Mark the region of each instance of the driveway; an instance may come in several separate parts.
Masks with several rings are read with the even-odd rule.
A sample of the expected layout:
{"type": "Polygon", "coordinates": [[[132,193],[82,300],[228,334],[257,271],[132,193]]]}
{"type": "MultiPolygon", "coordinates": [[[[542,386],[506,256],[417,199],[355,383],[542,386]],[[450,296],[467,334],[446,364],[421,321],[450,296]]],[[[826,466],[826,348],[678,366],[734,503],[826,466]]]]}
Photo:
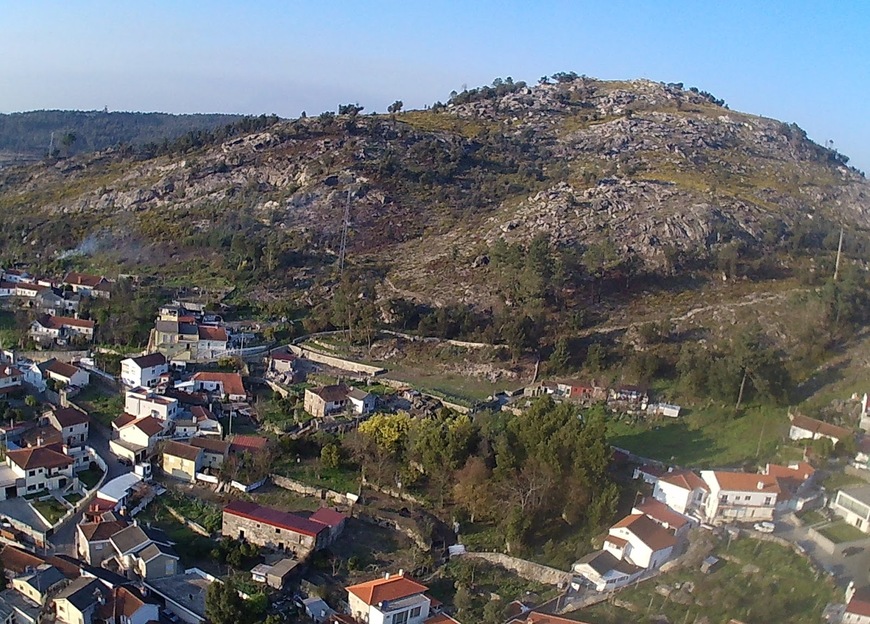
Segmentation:
{"type": "MultiPolygon", "coordinates": [[[[133,468],[119,463],[117,459],[109,450],[109,430],[92,420],[89,430],[88,443],[105,462],[107,466],[106,482],[133,470],[133,468]]],[[[81,522],[84,511],[81,511],[68,520],[50,539],[57,553],[63,553],[75,556],[75,542],[76,526],[81,522]]]]}
{"type": "Polygon", "coordinates": [[[775,535],[801,546],[810,557],[821,567],[832,575],[838,585],[843,587],[847,586],[850,580],[855,580],[857,586],[866,585],[870,571],[870,543],[861,550],[848,556],[839,553],[831,554],[819,547],[809,535],[808,528],[802,525],[795,516],[790,515],[778,522],[775,535]]]}

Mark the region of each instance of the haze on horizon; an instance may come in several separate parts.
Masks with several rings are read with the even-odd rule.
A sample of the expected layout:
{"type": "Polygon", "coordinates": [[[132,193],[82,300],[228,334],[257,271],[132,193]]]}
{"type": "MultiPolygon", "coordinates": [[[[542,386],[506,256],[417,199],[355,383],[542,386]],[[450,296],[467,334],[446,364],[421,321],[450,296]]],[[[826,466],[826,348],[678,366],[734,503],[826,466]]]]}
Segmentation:
{"type": "Polygon", "coordinates": [[[410,110],[448,99],[450,91],[491,83],[496,76],[535,83],[541,75],[571,71],[603,79],[647,79],[696,86],[724,99],[732,109],[797,123],[819,144],[829,141],[859,169],[870,170],[870,122],[866,113],[870,94],[870,3],[837,3],[836,7],[805,1],[733,2],[707,6],[691,1],[627,2],[480,0],[476,2],[283,2],[264,0],[254,3],[173,3],[162,0],[145,4],[84,0],[76,3],[0,3],[0,37],[6,44],[0,60],[0,112],[52,109],[161,111],[175,113],[216,112],[255,114],[270,113],[291,117],[335,109],[339,103],[358,102],[369,112],[382,112],[397,98],[410,110]]]}

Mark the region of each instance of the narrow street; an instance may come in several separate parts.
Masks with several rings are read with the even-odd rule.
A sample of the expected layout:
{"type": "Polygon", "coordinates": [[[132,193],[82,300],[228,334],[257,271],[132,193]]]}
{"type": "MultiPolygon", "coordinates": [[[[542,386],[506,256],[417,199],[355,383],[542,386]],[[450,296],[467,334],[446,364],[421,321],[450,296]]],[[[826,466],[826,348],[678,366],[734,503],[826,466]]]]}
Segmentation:
{"type": "MultiPolygon", "coordinates": [[[[106,463],[108,473],[106,482],[121,475],[132,471],[132,467],[121,464],[109,450],[109,439],[110,431],[102,425],[92,421],[90,426],[88,443],[106,463]]],[[[74,555],[76,526],[81,522],[84,511],[77,514],[64,525],[51,539],[57,553],[63,553],[74,555]]]]}

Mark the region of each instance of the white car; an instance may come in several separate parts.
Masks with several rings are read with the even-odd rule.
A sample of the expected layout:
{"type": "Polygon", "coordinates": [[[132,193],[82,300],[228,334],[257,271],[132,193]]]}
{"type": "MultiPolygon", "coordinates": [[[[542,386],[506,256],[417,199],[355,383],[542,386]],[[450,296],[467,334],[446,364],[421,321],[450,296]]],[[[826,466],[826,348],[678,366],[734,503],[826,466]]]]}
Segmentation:
{"type": "Polygon", "coordinates": [[[764,533],[773,533],[775,529],[775,523],[766,521],[765,522],[761,522],[754,524],[754,530],[764,533]]]}

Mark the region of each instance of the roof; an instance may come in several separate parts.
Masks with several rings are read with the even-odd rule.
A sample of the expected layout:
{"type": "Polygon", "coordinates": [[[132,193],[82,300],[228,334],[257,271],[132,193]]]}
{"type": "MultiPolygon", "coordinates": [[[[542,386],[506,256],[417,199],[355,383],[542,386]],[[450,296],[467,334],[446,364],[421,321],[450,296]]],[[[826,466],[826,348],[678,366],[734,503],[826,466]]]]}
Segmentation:
{"type": "Polygon", "coordinates": [[[322,507],[313,514],[308,519],[333,527],[342,523],[347,517],[346,515],[336,510],[326,507],[322,507]]]}
{"type": "Polygon", "coordinates": [[[815,434],[832,437],[839,440],[851,436],[852,432],[848,429],[841,427],[822,421],[798,414],[791,417],[791,425],[798,428],[809,431],[815,434]]]}
{"type": "Polygon", "coordinates": [[[179,325],[176,321],[162,320],[157,320],[155,324],[155,329],[159,332],[164,333],[179,334],[179,325]]]}
{"type": "Polygon", "coordinates": [[[231,440],[230,451],[233,452],[249,451],[254,452],[261,450],[267,447],[269,443],[268,439],[260,436],[244,435],[235,435],[231,440]]]}
{"type": "Polygon", "coordinates": [[[703,489],[709,492],[709,486],[700,476],[689,470],[677,470],[661,476],[659,480],[682,488],[688,490],[703,489]]]}
{"type": "Polygon", "coordinates": [[[45,327],[52,329],[60,329],[66,326],[68,326],[93,329],[95,325],[94,321],[74,318],[72,317],[44,315],[44,316],[39,317],[38,322],[45,327]]]}
{"type": "Polygon", "coordinates": [[[76,607],[79,611],[83,611],[93,604],[97,602],[95,595],[96,591],[104,594],[108,593],[102,582],[94,578],[83,576],[74,580],[57,595],[55,599],[66,599],[76,607]]]}
{"type": "Polygon", "coordinates": [[[139,526],[131,525],[114,535],[110,538],[116,549],[122,554],[131,552],[136,550],[140,547],[147,545],[150,541],[148,537],[139,526]]]}
{"type": "Polygon", "coordinates": [[[640,568],[624,560],[620,560],[608,551],[596,551],[585,556],[577,561],[576,565],[584,564],[590,566],[598,575],[603,575],[612,570],[616,570],[625,574],[632,574],[638,572],[640,568]]]}
{"type": "Polygon", "coordinates": [[[5,545],[0,553],[0,562],[2,562],[4,568],[18,574],[25,572],[28,567],[35,568],[44,563],[42,558],[34,554],[10,545],[5,545]]]}
{"type": "Polygon", "coordinates": [[[23,469],[27,470],[40,467],[45,468],[51,468],[68,466],[73,463],[73,459],[59,452],[55,451],[43,446],[13,451],[7,451],[7,457],[14,463],[23,469]]]}
{"type": "Polygon", "coordinates": [[[112,421],[112,426],[117,429],[119,429],[130,423],[134,421],[137,417],[131,414],[125,412],[119,417],[112,421]]]}
{"type": "Polygon", "coordinates": [[[845,488],[839,491],[853,499],[858,501],[866,505],[870,506],[870,485],[857,486],[859,487],[845,488]]]}
{"type": "Polygon", "coordinates": [[[349,398],[361,401],[365,399],[371,395],[369,393],[357,388],[353,388],[348,394],[348,398],[349,398]]]}
{"type": "Polygon", "coordinates": [[[137,556],[147,563],[160,555],[164,555],[175,559],[179,558],[173,549],[167,546],[156,543],[152,543],[140,551],[137,556]]]}
{"type": "Polygon", "coordinates": [[[151,416],[146,416],[140,418],[125,425],[138,428],[150,437],[160,434],[164,430],[163,423],[159,420],[151,416]]]}
{"type": "Polygon", "coordinates": [[[619,548],[622,548],[628,544],[628,540],[612,535],[608,535],[605,539],[605,543],[609,543],[614,545],[619,548]]]}
{"type": "Polygon", "coordinates": [[[131,488],[144,479],[133,472],[128,472],[106,482],[98,492],[99,496],[109,500],[118,501],[128,494],[131,488]]]}
{"type": "Polygon", "coordinates": [[[229,503],[224,509],[224,513],[260,522],[279,528],[314,537],[326,529],[324,525],[292,513],[261,506],[250,502],[237,500],[229,503]]]}
{"type": "Polygon", "coordinates": [[[777,480],[774,476],[752,473],[737,472],[725,471],[711,471],[712,475],[719,486],[721,490],[745,492],[751,492],[778,493],[781,491],[777,480]]]}
{"type": "Polygon", "coordinates": [[[798,462],[787,466],[775,464],[768,464],[764,473],[777,479],[782,489],[795,491],[806,481],[814,475],[815,470],[808,462],[798,462]]]}
{"type": "Polygon", "coordinates": [[[71,427],[76,425],[89,423],[89,415],[74,408],[63,408],[54,412],[54,417],[60,425],[62,427],[71,427]]]}
{"type": "Polygon", "coordinates": [[[193,393],[187,392],[173,388],[169,388],[164,393],[165,396],[177,399],[181,404],[199,406],[207,405],[208,399],[204,393],[197,392],[193,393]]]}
{"type": "Polygon", "coordinates": [[[167,364],[166,363],[166,357],[161,353],[153,353],[145,355],[128,359],[143,369],[167,364]]]}
{"type": "Polygon", "coordinates": [[[47,366],[45,370],[58,375],[68,378],[72,377],[81,370],[77,367],[73,365],[56,360],[47,366]]]}
{"type": "Polygon", "coordinates": [[[291,558],[284,558],[269,567],[268,574],[279,577],[283,577],[297,568],[300,564],[300,562],[291,558]]]}
{"type": "Polygon", "coordinates": [[[198,372],[193,375],[193,380],[203,382],[213,382],[222,384],[224,393],[232,395],[245,395],[246,393],[241,375],[237,373],[198,372]]]}
{"type": "Polygon", "coordinates": [[[176,441],[168,441],[165,446],[163,452],[164,455],[168,455],[192,461],[196,461],[200,456],[202,449],[198,447],[185,443],[176,441]]]}
{"type": "Polygon", "coordinates": [[[870,617],[870,587],[863,587],[856,590],[854,594],[846,606],[845,612],[852,614],[870,617]]]}
{"type": "Polygon", "coordinates": [[[670,528],[678,529],[690,523],[689,519],[672,509],[667,505],[651,497],[647,497],[640,505],[635,506],[633,510],[646,515],[655,521],[670,528]]]}
{"type": "Polygon", "coordinates": [[[194,437],[189,442],[190,445],[200,448],[207,452],[214,454],[226,455],[229,451],[230,443],[226,441],[216,439],[209,437],[194,437]]]}
{"type": "Polygon", "coordinates": [[[104,522],[91,522],[78,525],[79,530],[84,536],[87,541],[105,541],[128,526],[128,522],[121,520],[104,522]]]}
{"type": "Polygon", "coordinates": [[[344,384],[334,384],[315,388],[309,391],[318,396],[326,402],[335,402],[345,400],[351,390],[344,384]]]}
{"type": "Polygon", "coordinates": [[[19,369],[12,366],[2,366],[0,369],[0,379],[5,378],[16,376],[20,376],[23,374],[19,369]]]}
{"type": "Polygon", "coordinates": [[[382,602],[395,600],[423,593],[429,588],[404,576],[399,575],[388,578],[381,578],[347,587],[346,590],[354,595],[368,605],[376,605],[382,602]]]}
{"type": "Polygon", "coordinates": [[[624,528],[629,531],[654,551],[657,551],[672,547],[677,543],[675,536],[669,531],[645,515],[639,514],[631,514],[613,526],[612,529],[624,528]]]}
{"type": "Polygon", "coordinates": [[[190,410],[191,413],[196,421],[199,422],[203,420],[218,420],[215,416],[210,410],[203,406],[195,405],[190,410]]]}
{"type": "Polygon", "coordinates": [[[446,614],[442,613],[429,618],[424,621],[424,624],[459,624],[459,622],[453,618],[446,614]]]}
{"type": "Polygon", "coordinates": [[[142,606],[146,603],[138,594],[131,589],[126,587],[119,587],[115,589],[113,600],[105,605],[105,619],[114,616],[121,615],[129,621],[142,606]]]}
{"type": "Polygon", "coordinates": [[[270,354],[270,356],[273,360],[286,361],[292,361],[297,359],[297,356],[295,354],[285,351],[275,351],[270,354]]]}
{"type": "Polygon", "coordinates": [[[93,288],[108,280],[104,278],[105,277],[75,272],[70,272],[64,277],[63,282],[68,284],[84,286],[93,288]]]}
{"type": "Polygon", "coordinates": [[[521,619],[518,621],[522,624],[583,624],[583,622],[572,620],[554,615],[535,612],[531,612],[525,616],[525,619],[521,619]]]}
{"type": "Polygon", "coordinates": [[[222,327],[218,327],[199,325],[198,328],[198,335],[200,340],[223,342],[227,342],[228,338],[226,330],[222,327]]]}
{"type": "Polygon", "coordinates": [[[41,593],[43,593],[56,584],[67,579],[65,576],[57,567],[50,566],[39,569],[32,574],[26,576],[20,579],[41,593]]]}

